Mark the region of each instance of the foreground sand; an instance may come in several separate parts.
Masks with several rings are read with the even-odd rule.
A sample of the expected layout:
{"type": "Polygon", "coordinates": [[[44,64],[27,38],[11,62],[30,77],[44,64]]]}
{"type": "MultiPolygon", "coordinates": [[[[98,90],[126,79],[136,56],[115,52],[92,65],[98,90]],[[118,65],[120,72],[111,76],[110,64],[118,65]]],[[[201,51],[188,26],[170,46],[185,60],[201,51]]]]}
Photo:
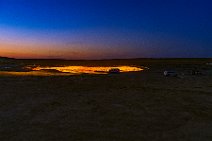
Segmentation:
{"type": "MultiPolygon", "coordinates": [[[[173,77],[167,78],[162,75],[162,71],[168,66],[164,64],[160,65],[151,65],[150,69],[142,72],[126,73],[115,75],[89,75],[67,76],[20,76],[0,75],[0,141],[52,141],[56,140],[91,141],[164,141],[212,141],[212,76],[208,75],[194,76],[186,75],[181,78],[173,77]]],[[[174,67],[178,68],[179,64],[174,67]]]]}

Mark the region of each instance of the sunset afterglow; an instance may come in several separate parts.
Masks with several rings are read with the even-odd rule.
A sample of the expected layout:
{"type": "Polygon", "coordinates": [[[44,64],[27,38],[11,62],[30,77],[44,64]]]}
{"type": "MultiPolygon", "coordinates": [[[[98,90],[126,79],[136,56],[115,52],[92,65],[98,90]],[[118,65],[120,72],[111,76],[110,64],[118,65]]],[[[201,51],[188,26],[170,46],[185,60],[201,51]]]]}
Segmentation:
{"type": "Polygon", "coordinates": [[[212,141],[212,4],[212,0],[0,0],[0,128],[0,141],[23,141],[27,140],[42,141],[153,141],[212,141]]]}
{"type": "Polygon", "coordinates": [[[81,0],[74,1],[70,0],[16,0],[12,1],[8,0],[0,0],[0,56],[25,59],[48,59],[91,60],[114,59],[143,58],[174,58],[187,57],[189,58],[212,57],[212,44],[211,35],[212,31],[211,27],[212,23],[211,16],[211,1],[200,1],[202,2],[181,0],[173,1],[143,1],[137,0],[133,1],[127,0],[122,1],[118,0],[112,1],[99,1],[91,0],[87,1],[81,0]]]}

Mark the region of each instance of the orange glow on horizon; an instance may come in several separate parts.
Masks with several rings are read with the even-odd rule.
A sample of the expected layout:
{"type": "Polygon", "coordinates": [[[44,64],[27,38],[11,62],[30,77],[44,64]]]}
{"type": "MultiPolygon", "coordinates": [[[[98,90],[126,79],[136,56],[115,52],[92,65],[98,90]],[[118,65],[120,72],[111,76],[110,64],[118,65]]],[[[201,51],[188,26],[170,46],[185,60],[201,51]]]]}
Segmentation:
{"type": "Polygon", "coordinates": [[[61,45],[57,45],[53,44],[54,45],[48,44],[25,44],[5,43],[1,43],[0,41],[0,56],[5,57],[7,57],[19,59],[72,59],[76,60],[85,59],[101,59],[124,58],[129,50],[121,50],[118,51],[116,50],[104,48],[106,49],[100,48],[96,45],[97,46],[87,45],[87,46],[83,48],[79,46],[67,46],[65,47],[61,45]]]}
{"type": "MultiPolygon", "coordinates": [[[[55,58],[67,59],[70,55],[74,60],[74,58],[78,59],[79,57],[79,56],[83,58],[86,57],[86,49],[85,51],[81,50],[76,47],[70,48],[64,48],[59,46],[61,45],[47,44],[25,44],[7,43],[0,43],[0,56],[7,57],[15,58],[20,59],[36,59],[55,58]]],[[[89,52],[88,53],[89,55],[89,52]]]]}

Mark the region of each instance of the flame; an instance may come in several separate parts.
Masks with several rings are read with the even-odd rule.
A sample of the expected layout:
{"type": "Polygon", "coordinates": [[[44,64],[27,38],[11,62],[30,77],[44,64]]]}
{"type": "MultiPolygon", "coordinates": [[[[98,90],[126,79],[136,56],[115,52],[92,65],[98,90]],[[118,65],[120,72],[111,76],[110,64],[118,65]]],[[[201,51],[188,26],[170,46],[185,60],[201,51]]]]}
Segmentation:
{"type": "Polygon", "coordinates": [[[127,72],[142,71],[143,69],[138,67],[126,66],[109,67],[97,67],[81,66],[66,66],[62,67],[39,67],[33,68],[34,71],[49,70],[55,70],[60,72],[67,73],[79,74],[83,73],[94,74],[106,74],[108,73],[110,69],[115,68],[119,69],[121,73],[122,72],[127,72]]]}

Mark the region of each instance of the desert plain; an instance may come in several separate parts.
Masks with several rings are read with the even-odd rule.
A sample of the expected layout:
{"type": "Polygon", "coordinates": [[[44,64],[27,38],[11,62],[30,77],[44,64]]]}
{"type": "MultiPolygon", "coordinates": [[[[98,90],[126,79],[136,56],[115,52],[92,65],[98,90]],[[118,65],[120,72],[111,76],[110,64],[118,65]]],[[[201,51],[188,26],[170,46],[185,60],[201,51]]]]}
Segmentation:
{"type": "Polygon", "coordinates": [[[212,141],[212,66],[206,64],[212,61],[212,59],[132,59],[130,60],[113,60],[91,61],[75,61],[53,60],[16,60],[16,62],[25,65],[53,66],[62,65],[104,66],[129,65],[147,67],[143,71],[122,73],[118,74],[90,74],[68,75],[54,75],[54,71],[49,75],[16,75],[24,72],[8,73],[4,71],[0,71],[0,140],[3,141],[100,141],[212,141]],[[162,73],[166,70],[173,70],[180,74],[176,77],[165,77],[162,73]],[[194,75],[190,74],[192,70],[198,70],[202,74],[194,75]]]}

